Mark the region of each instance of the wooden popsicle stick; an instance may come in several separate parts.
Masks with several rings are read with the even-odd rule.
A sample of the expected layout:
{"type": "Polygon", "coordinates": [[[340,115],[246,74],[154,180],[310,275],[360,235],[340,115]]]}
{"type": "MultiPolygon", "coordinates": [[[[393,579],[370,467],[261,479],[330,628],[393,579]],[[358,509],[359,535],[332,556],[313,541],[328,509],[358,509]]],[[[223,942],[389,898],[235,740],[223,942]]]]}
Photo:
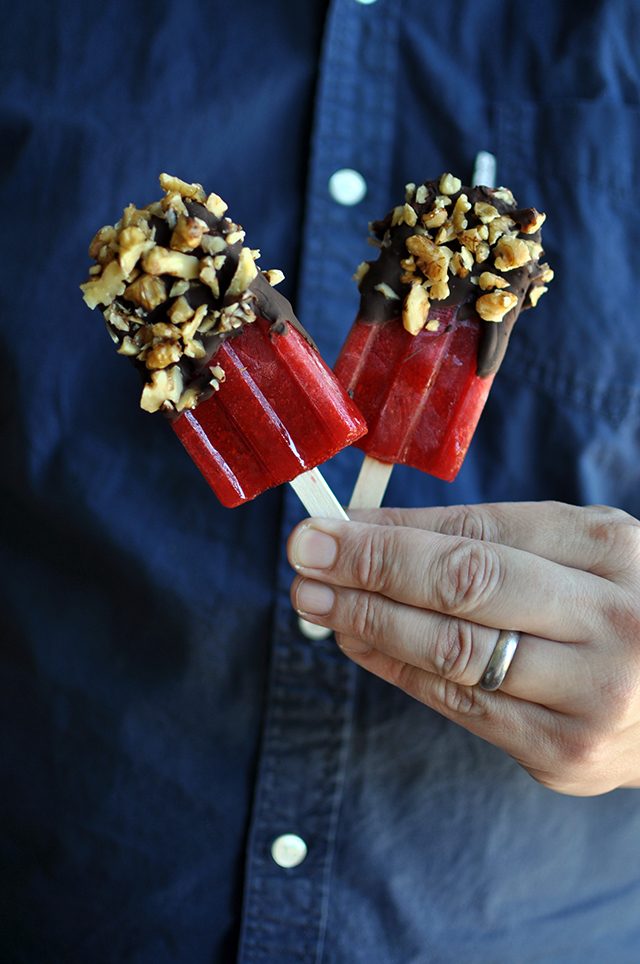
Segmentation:
{"type": "Polygon", "coordinates": [[[301,474],[289,483],[292,487],[311,516],[323,518],[348,520],[348,516],[322,475],[318,466],[301,474]]]}
{"type": "Polygon", "coordinates": [[[378,508],[382,503],[394,464],[381,462],[371,456],[365,456],[350,499],[349,508],[378,508]]]}
{"type": "Polygon", "coordinates": [[[497,164],[495,155],[487,151],[479,151],[475,158],[471,184],[473,186],[481,185],[492,188],[496,186],[496,178],[497,164]]]}
{"type": "MultiPolygon", "coordinates": [[[[290,484],[311,516],[344,520],[348,520],[347,514],[340,504],[317,467],[302,474],[290,482],[290,484]]],[[[324,627],[309,622],[302,617],[298,617],[298,624],[301,632],[308,638],[318,640],[328,638],[332,631],[324,627]]]]}

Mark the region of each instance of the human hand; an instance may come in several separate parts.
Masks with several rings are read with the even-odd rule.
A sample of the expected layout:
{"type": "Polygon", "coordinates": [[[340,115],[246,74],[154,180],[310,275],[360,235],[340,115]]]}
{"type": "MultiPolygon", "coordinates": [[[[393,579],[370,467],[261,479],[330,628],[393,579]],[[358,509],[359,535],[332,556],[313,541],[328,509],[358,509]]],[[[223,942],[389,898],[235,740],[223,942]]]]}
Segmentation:
{"type": "Polygon", "coordinates": [[[427,509],[390,509],[353,513],[358,521],[306,520],[295,529],[288,542],[289,560],[298,573],[291,590],[293,605],[307,620],[334,629],[339,647],[357,664],[400,688],[454,722],[506,751],[542,785],[572,795],[595,795],[619,787],[640,787],[640,522],[620,510],[599,506],[582,508],[549,502],[545,503],[511,503],[427,509]],[[523,634],[501,689],[489,693],[478,686],[502,628],[517,629],[523,634]]]}

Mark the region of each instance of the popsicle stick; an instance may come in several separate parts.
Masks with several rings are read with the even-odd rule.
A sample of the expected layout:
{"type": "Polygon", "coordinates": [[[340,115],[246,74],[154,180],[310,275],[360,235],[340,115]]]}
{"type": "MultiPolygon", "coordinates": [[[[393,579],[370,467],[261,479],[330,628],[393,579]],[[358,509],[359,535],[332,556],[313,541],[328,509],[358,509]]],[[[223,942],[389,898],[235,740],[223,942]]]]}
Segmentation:
{"type": "Polygon", "coordinates": [[[486,151],[479,151],[475,158],[472,179],[472,186],[481,185],[492,188],[496,186],[496,179],[497,163],[495,155],[486,151]]]}
{"type": "Polygon", "coordinates": [[[394,466],[390,463],[385,463],[369,456],[365,456],[350,499],[349,508],[378,508],[382,503],[387,486],[394,466]]]}
{"type": "Polygon", "coordinates": [[[319,469],[315,467],[290,481],[292,487],[311,516],[323,518],[348,520],[348,515],[340,504],[322,475],[319,469]]]}
{"type": "MultiPolygon", "coordinates": [[[[328,518],[349,520],[347,514],[334,495],[318,468],[316,467],[302,474],[290,482],[290,484],[311,516],[322,518],[328,518]]],[[[298,617],[298,624],[301,632],[308,638],[318,640],[328,638],[332,631],[324,627],[309,622],[302,617],[298,617]]]]}

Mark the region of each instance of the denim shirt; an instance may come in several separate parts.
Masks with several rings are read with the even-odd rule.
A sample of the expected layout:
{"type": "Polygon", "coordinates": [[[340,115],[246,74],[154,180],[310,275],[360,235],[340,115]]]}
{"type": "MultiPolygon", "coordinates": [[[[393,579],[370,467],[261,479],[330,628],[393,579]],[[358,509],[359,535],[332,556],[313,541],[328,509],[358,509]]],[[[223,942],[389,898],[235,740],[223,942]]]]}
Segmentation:
{"type": "MultiPolygon", "coordinates": [[[[616,505],[640,517],[640,232],[635,194],[640,164],[640,10],[636,1],[572,3],[445,0],[429,6],[418,0],[184,3],[41,4],[25,0],[5,20],[2,77],[3,363],[0,624],[2,634],[1,959],[12,964],[170,964],[322,962],[326,964],[507,964],[533,962],[632,964],[640,958],[640,791],[621,790],[590,799],[561,796],[535,783],[512,759],[345,660],[333,642],[303,637],[289,601],[285,537],[305,513],[285,486],[233,511],[220,506],[161,417],[138,411],[136,374],[113,352],[98,315],[90,316],[76,287],[86,277],[88,240],[130,202],[147,203],[158,196],[157,174],[164,169],[221,194],[268,266],[285,268],[285,290],[328,361],[333,363],[357,308],[353,269],[367,255],[367,223],[403,199],[403,186],[449,170],[467,180],[479,149],[496,154],[499,183],[548,214],[543,241],[556,278],[537,308],[520,319],[461,473],[450,485],[405,468],[395,469],[385,502],[402,506],[548,499],[616,505]],[[348,167],[361,173],[367,193],[353,206],[336,202],[327,185],[332,173],[348,167]],[[306,857],[285,868],[272,857],[273,840],[290,832],[305,841],[306,857]]],[[[347,450],[322,469],[339,498],[346,503],[362,456],[347,450]]]]}

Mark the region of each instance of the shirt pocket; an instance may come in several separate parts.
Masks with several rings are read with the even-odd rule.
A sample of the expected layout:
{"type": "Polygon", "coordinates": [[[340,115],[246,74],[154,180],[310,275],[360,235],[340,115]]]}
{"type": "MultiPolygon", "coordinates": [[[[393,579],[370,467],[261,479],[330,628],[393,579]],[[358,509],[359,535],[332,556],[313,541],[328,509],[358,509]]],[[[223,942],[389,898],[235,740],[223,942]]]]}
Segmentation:
{"type": "Polygon", "coordinates": [[[559,103],[512,102],[496,104],[498,181],[510,187],[521,204],[532,204],[548,214],[542,233],[546,256],[556,276],[536,309],[524,313],[519,321],[503,366],[506,373],[535,385],[559,400],[588,409],[615,425],[640,416],[640,223],[636,193],[640,179],[640,108],[607,101],[571,101],[559,103]]]}

